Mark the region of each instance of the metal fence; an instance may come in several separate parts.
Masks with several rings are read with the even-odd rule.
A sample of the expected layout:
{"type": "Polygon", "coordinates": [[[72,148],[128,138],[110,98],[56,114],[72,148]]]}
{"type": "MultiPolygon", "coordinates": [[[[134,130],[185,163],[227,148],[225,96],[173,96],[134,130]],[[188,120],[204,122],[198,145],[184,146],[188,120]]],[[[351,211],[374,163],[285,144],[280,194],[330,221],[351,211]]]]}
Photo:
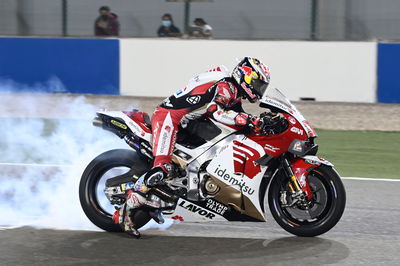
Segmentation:
{"type": "Polygon", "coordinates": [[[168,2],[164,0],[5,0],[0,0],[0,35],[11,35],[24,36],[28,35],[55,36],[94,36],[94,22],[98,14],[98,8],[103,5],[108,5],[114,13],[118,14],[121,27],[120,37],[155,37],[163,13],[171,13],[177,26],[183,31],[185,19],[189,18],[189,24],[196,17],[203,17],[213,28],[213,35],[215,39],[291,39],[342,40],[369,40],[377,39],[400,40],[400,1],[396,0],[280,0],[211,0],[204,2],[191,2],[189,6],[182,2],[168,2]]]}

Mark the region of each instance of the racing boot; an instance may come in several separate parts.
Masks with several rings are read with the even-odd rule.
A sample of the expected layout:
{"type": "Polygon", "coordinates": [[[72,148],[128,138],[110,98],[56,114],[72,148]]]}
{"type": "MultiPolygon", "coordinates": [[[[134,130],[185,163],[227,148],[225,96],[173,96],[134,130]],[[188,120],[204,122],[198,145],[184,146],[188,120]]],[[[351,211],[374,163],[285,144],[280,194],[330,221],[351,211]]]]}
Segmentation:
{"type": "Polygon", "coordinates": [[[140,238],[141,236],[140,232],[135,228],[134,229],[134,225],[129,215],[126,215],[124,223],[124,227],[123,228],[124,230],[127,234],[136,238],[140,238]]]}
{"type": "Polygon", "coordinates": [[[116,209],[116,210],[113,215],[113,220],[115,224],[119,224],[121,227],[127,234],[136,238],[140,238],[141,234],[140,233],[134,226],[129,215],[129,210],[127,211],[125,203],[124,206],[121,208],[116,209]]]}
{"type": "Polygon", "coordinates": [[[162,184],[162,182],[168,175],[171,171],[172,169],[171,165],[167,164],[164,164],[153,168],[149,171],[146,174],[144,178],[144,182],[147,187],[153,187],[157,185],[162,184]]]}
{"type": "Polygon", "coordinates": [[[140,233],[134,226],[131,217],[129,216],[130,210],[126,208],[126,207],[125,203],[122,208],[117,209],[114,213],[113,218],[113,220],[115,224],[119,224],[124,232],[131,236],[135,237],[136,238],[140,238],[140,233]]]}
{"type": "Polygon", "coordinates": [[[134,237],[138,238],[140,237],[140,233],[135,227],[134,229],[134,225],[130,216],[132,210],[136,208],[138,208],[143,205],[147,202],[146,198],[139,192],[135,192],[131,189],[128,193],[126,200],[122,207],[116,210],[113,216],[113,220],[115,224],[119,224],[124,231],[130,235],[134,237]]]}

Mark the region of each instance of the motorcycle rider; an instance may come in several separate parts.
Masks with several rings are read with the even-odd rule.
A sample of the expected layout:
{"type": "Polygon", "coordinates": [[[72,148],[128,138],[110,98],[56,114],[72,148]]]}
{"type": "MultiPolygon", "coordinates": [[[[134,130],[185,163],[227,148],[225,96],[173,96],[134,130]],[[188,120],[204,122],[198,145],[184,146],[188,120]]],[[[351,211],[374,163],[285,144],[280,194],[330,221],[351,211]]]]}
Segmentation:
{"type": "MultiPolygon", "coordinates": [[[[263,124],[259,117],[244,112],[240,102],[245,99],[254,104],[262,97],[270,82],[270,69],[258,59],[250,57],[244,57],[230,74],[225,66],[221,66],[198,75],[191,79],[186,87],[167,98],[155,109],[151,122],[152,127],[154,164],[152,169],[144,175],[144,182],[139,180],[135,185],[135,189],[128,194],[125,208],[129,210],[139,207],[147,202],[144,194],[149,188],[157,185],[170,174],[172,167],[172,155],[179,125],[184,121],[196,119],[204,115],[208,115],[217,121],[227,125],[242,127],[250,127],[255,133],[259,133],[262,129],[263,124]]],[[[138,232],[133,227],[127,211],[125,215],[125,231],[136,236],[138,232]]],[[[150,215],[159,223],[163,222],[161,212],[150,215]]]]}

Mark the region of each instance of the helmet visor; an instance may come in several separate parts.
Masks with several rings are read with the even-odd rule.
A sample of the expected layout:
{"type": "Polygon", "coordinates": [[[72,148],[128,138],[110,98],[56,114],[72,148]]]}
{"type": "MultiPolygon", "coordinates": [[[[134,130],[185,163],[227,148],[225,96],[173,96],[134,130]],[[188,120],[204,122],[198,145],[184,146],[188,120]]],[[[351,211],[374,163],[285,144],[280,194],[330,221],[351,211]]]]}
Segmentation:
{"type": "Polygon", "coordinates": [[[255,93],[261,98],[265,92],[269,84],[265,81],[258,79],[253,79],[251,84],[255,93]]]}

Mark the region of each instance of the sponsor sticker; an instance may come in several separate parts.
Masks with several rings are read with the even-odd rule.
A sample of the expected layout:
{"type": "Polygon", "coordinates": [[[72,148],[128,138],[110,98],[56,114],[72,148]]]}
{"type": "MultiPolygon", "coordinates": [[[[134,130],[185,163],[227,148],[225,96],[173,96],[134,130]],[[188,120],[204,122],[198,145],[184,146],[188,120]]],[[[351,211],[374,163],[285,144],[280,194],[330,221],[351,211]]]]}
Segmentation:
{"type": "Polygon", "coordinates": [[[128,190],[133,188],[135,184],[134,182],[128,182],[130,183],[121,184],[121,188],[123,191],[128,190]]]}
{"type": "Polygon", "coordinates": [[[208,199],[206,203],[206,207],[211,210],[221,215],[225,215],[224,214],[228,209],[228,207],[223,204],[220,203],[212,199],[208,199]]]}
{"type": "Polygon", "coordinates": [[[160,204],[156,202],[151,201],[147,201],[146,204],[147,205],[151,207],[158,208],[160,208],[160,204]]]}
{"type": "Polygon", "coordinates": [[[245,82],[242,82],[241,85],[244,90],[245,90],[247,94],[251,96],[255,96],[251,90],[252,89],[248,88],[245,82]]]}
{"type": "Polygon", "coordinates": [[[170,114],[171,113],[168,113],[163,123],[163,125],[160,134],[160,140],[158,141],[157,148],[157,155],[166,155],[169,153],[171,140],[172,136],[173,127],[172,120],[170,114]]]}
{"type": "Polygon", "coordinates": [[[173,107],[173,105],[171,103],[169,98],[168,98],[164,100],[163,103],[165,106],[169,107],[173,107]]]}
{"type": "Polygon", "coordinates": [[[129,126],[131,126],[134,130],[135,131],[141,134],[143,133],[144,136],[144,133],[142,129],[139,125],[136,124],[136,122],[130,121],[128,121],[129,126]]]}
{"type": "Polygon", "coordinates": [[[181,89],[174,94],[175,97],[178,98],[183,95],[184,95],[187,90],[186,86],[185,88],[181,89]]]}
{"type": "Polygon", "coordinates": [[[181,207],[187,210],[200,215],[204,217],[205,218],[212,220],[215,216],[215,214],[201,207],[190,202],[188,202],[184,200],[182,200],[179,205],[181,207]]]}
{"type": "Polygon", "coordinates": [[[287,108],[286,106],[282,104],[277,101],[267,98],[263,100],[266,104],[270,104],[271,105],[279,108],[283,110],[287,111],[292,114],[293,114],[293,111],[292,110],[287,108]]]}
{"type": "Polygon", "coordinates": [[[242,66],[241,69],[244,71],[242,72],[246,74],[244,75],[250,76],[252,73],[252,69],[251,68],[246,66],[242,66]]]}
{"type": "Polygon", "coordinates": [[[293,150],[300,152],[302,152],[303,148],[302,150],[302,146],[301,142],[296,142],[293,147],[293,150]]]}
{"type": "Polygon", "coordinates": [[[289,117],[288,119],[291,124],[296,124],[296,120],[292,117],[289,117]]]}
{"type": "Polygon", "coordinates": [[[264,149],[268,150],[272,152],[276,152],[277,151],[281,149],[276,147],[275,147],[269,144],[265,144],[264,149]]]}
{"type": "Polygon", "coordinates": [[[110,122],[114,125],[125,130],[127,129],[127,126],[126,125],[115,120],[111,120],[110,122]]]}
{"type": "Polygon", "coordinates": [[[193,95],[195,96],[191,96],[186,99],[187,102],[193,105],[194,105],[200,102],[201,96],[199,95],[193,95]]]}
{"type": "Polygon", "coordinates": [[[176,220],[178,220],[182,222],[184,221],[184,218],[182,216],[176,215],[172,217],[171,218],[171,219],[176,220]]]}
{"type": "Polygon", "coordinates": [[[234,176],[227,173],[227,169],[221,169],[219,164],[218,166],[214,171],[213,173],[217,176],[224,180],[228,183],[235,187],[239,186],[240,188],[239,190],[243,193],[250,196],[254,194],[255,190],[250,187],[246,182],[246,181],[239,180],[234,176]]]}
{"type": "Polygon", "coordinates": [[[303,135],[304,131],[303,130],[296,127],[292,127],[290,130],[290,131],[295,133],[299,135],[303,135]]]}

